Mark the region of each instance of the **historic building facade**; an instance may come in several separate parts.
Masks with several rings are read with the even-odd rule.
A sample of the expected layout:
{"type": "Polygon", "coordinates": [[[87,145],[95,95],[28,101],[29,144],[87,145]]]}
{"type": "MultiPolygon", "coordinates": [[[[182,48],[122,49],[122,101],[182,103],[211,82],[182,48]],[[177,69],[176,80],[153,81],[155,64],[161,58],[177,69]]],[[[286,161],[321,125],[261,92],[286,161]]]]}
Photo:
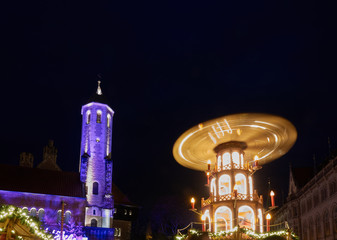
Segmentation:
{"type": "Polygon", "coordinates": [[[137,218],[138,208],[112,183],[112,171],[113,165],[111,157],[112,129],[112,123],[114,112],[107,103],[102,93],[99,83],[96,92],[82,108],[82,128],[79,172],[63,172],[57,164],[57,150],[52,140],[43,150],[43,161],[34,169],[33,165],[34,157],[29,153],[21,153],[20,158],[20,166],[2,165],[0,177],[0,204],[11,204],[23,208],[32,216],[39,218],[45,228],[55,232],[62,230],[68,236],[67,239],[85,237],[90,240],[101,239],[114,239],[127,240],[131,239],[132,222],[137,218]]]}
{"type": "Polygon", "coordinates": [[[315,175],[314,168],[290,168],[289,191],[286,203],[281,207],[273,211],[272,216],[273,214],[272,222],[275,226],[275,230],[282,227],[286,221],[288,224],[300,238],[304,240],[325,239],[337,239],[337,157],[327,162],[315,175]]]}

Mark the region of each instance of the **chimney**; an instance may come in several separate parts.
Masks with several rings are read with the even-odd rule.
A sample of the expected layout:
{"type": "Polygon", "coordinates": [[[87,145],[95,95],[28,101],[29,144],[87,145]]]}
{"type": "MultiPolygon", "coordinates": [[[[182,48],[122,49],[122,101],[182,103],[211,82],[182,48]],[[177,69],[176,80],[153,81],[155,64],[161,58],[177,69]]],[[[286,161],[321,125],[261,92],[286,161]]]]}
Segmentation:
{"type": "Polygon", "coordinates": [[[44,147],[43,154],[43,161],[47,162],[54,163],[56,164],[57,154],[57,149],[54,145],[54,141],[53,140],[49,140],[48,145],[44,147]]]}
{"type": "Polygon", "coordinates": [[[20,153],[20,155],[19,166],[24,167],[33,168],[33,164],[34,158],[32,153],[29,153],[24,152],[20,153]]]}

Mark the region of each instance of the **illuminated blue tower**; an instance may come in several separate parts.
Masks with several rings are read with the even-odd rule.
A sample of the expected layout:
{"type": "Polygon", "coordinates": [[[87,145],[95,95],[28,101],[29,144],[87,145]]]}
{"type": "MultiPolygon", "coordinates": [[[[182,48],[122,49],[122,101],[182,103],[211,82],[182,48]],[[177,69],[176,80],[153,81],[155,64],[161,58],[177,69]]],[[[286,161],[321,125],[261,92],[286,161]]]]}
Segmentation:
{"type": "Polygon", "coordinates": [[[112,184],[112,164],[111,153],[112,131],[112,119],[114,112],[107,104],[100,87],[100,81],[98,81],[98,87],[96,93],[90,98],[89,103],[83,106],[81,111],[82,117],[82,128],[81,151],[80,165],[79,169],[81,182],[84,184],[86,191],[87,206],[85,212],[85,226],[91,227],[110,228],[112,227],[112,218],[114,203],[111,190],[112,184]]]}

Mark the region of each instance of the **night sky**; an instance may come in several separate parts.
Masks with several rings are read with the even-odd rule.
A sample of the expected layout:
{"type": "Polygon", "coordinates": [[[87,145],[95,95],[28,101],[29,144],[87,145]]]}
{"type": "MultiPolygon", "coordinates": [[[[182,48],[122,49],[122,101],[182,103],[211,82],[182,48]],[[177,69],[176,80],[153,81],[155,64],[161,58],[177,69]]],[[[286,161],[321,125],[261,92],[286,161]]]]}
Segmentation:
{"type": "Polygon", "coordinates": [[[81,127],[81,107],[97,89],[98,73],[102,81],[102,90],[114,112],[112,156],[114,164],[113,180],[132,201],[141,206],[150,208],[159,199],[168,196],[176,196],[188,204],[192,195],[198,199],[208,197],[204,174],[180,166],[173,158],[172,149],[174,142],[184,131],[201,122],[229,114],[245,112],[257,112],[281,115],[293,123],[298,132],[298,138],[292,149],[283,157],[267,165],[255,175],[255,185],[259,193],[266,193],[268,177],[277,195],[276,199],[285,198],[287,193],[289,162],[294,166],[313,166],[313,154],[318,166],[329,154],[328,137],[331,151],[337,148],[336,65],[336,30],[333,6],[322,1],[207,1],[60,1],[10,1],[4,8],[1,33],[2,61],[1,82],[1,163],[18,165],[20,151],[34,153],[36,165],[42,160],[42,152],[49,139],[53,139],[58,150],[58,164],[64,171],[78,171],[81,127]]]}

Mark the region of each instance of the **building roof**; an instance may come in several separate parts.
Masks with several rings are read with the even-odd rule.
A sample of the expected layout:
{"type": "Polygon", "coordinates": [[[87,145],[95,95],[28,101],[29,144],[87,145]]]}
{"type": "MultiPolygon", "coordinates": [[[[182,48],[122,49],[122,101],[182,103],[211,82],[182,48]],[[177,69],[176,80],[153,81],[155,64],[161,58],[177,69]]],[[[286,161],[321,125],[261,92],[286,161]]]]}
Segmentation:
{"type": "Polygon", "coordinates": [[[112,187],[112,193],[114,197],[114,200],[115,204],[124,205],[130,205],[135,206],[135,204],[130,201],[124,193],[122,193],[122,192],[113,182],[112,187]]]}
{"type": "Polygon", "coordinates": [[[18,166],[6,165],[0,165],[0,190],[14,191],[23,192],[45,194],[65,196],[78,197],[85,198],[84,190],[80,181],[79,173],[69,172],[55,171],[43,169],[22,167],[18,166]]]}
{"type": "MultiPolygon", "coordinates": [[[[43,169],[23,167],[19,166],[7,165],[0,164],[0,190],[14,191],[21,192],[67,196],[84,198],[85,196],[84,189],[80,180],[80,173],[76,172],[71,172],[55,171],[43,169]]],[[[112,182],[112,192],[115,204],[135,206],[119,188],[112,182]]]]}

